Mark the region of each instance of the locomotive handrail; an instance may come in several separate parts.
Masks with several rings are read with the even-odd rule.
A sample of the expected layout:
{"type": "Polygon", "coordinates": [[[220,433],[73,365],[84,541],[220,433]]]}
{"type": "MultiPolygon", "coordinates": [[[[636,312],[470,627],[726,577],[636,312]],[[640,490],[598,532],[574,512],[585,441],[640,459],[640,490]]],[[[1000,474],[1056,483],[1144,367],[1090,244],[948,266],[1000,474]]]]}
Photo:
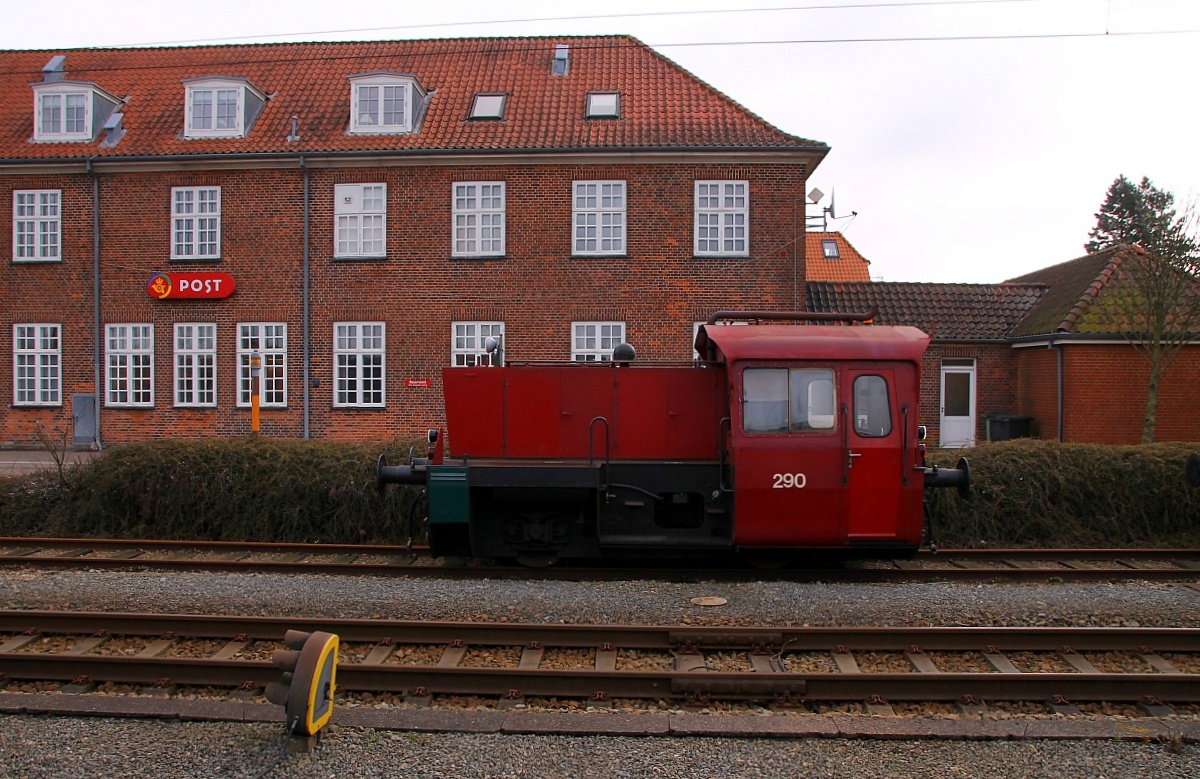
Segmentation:
{"type": "Polygon", "coordinates": [[[706,324],[712,325],[723,319],[758,319],[778,321],[826,321],[867,322],[873,320],[878,312],[878,307],[874,306],[865,312],[851,313],[829,312],[795,311],[791,312],[769,311],[718,311],[709,317],[706,324]]]}
{"type": "Polygon", "coordinates": [[[909,477],[906,465],[909,454],[908,428],[909,405],[906,403],[901,406],[903,420],[902,429],[902,445],[900,462],[902,481],[902,486],[907,486],[909,477]]]}
{"type": "Polygon", "coordinates": [[[721,492],[728,492],[732,489],[726,482],[725,476],[726,470],[726,448],[725,443],[726,439],[725,432],[728,428],[730,436],[732,436],[732,428],[731,417],[723,417],[719,423],[718,434],[719,468],[718,481],[721,492]]]}
{"type": "MultiPolygon", "coordinates": [[[[594,453],[593,449],[594,441],[594,428],[597,421],[603,422],[605,431],[605,471],[606,477],[610,462],[610,430],[608,420],[602,416],[595,416],[589,424],[589,457],[588,462],[589,466],[594,465],[594,453]]],[[[605,486],[601,485],[602,489],[605,486]]]]}
{"type": "Polygon", "coordinates": [[[846,403],[840,404],[840,422],[842,430],[842,442],[845,455],[844,468],[842,482],[843,488],[849,484],[850,470],[852,466],[852,454],[850,449],[848,417],[848,409],[846,403]]]}

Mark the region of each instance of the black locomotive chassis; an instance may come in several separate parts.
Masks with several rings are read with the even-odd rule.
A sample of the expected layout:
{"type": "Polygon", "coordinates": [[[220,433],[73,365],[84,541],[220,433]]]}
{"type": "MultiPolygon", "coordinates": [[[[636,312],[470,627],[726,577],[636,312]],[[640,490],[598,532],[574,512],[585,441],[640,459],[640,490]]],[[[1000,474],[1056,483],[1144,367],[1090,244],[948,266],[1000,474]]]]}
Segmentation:
{"type": "Polygon", "coordinates": [[[563,557],[600,557],[603,549],[673,550],[733,548],[732,495],[723,489],[719,462],[647,463],[519,463],[476,460],[466,464],[466,483],[470,493],[470,555],[505,558],[532,553],[551,553],[563,557]]]}

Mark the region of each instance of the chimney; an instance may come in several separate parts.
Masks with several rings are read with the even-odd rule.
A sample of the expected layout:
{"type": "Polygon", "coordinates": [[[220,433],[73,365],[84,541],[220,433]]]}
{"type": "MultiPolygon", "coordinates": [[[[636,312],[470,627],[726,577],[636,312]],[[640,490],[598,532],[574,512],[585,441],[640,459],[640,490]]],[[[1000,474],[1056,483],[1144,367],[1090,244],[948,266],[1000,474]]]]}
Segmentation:
{"type": "Polygon", "coordinates": [[[126,132],[122,125],[123,113],[119,112],[113,112],[105,122],[103,129],[105,134],[104,138],[99,145],[103,148],[111,148],[116,146],[123,137],[126,132]]]}
{"type": "Polygon", "coordinates": [[[44,82],[49,83],[62,81],[65,75],[65,55],[57,55],[50,60],[42,69],[44,82]]]}
{"type": "Polygon", "coordinates": [[[569,68],[568,52],[570,48],[565,44],[559,44],[555,46],[554,59],[552,69],[552,74],[556,76],[563,76],[567,75],[569,68]]]}

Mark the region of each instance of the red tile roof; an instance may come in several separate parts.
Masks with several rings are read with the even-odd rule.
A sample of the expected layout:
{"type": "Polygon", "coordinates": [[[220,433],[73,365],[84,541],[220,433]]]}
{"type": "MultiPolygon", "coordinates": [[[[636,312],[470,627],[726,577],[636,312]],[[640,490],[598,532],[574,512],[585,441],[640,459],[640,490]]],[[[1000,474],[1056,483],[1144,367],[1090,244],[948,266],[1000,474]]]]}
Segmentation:
{"type": "Polygon", "coordinates": [[[817,162],[829,149],[823,144],[786,134],[634,38],[623,36],[480,38],[121,49],[0,51],[0,160],[151,156],[405,151],[434,153],[465,150],[742,149],[791,150],[815,155],[817,162]],[[126,135],[115,148],[105,149],[95,142],[33,143],[32,83],[42,81],[42,68],[57,54],[65,54],[65,79],[91,83],[127,101],[123,110],[126,135]],[[411,73],[431,95],[422,128],[410,135],[349,135],[350,75],[376,71],[411,73]],[[243,77],[270,97],[246,139],[184,139],[184,79],[210,76],[243,77]],[[468,121],[472,98],[477,92],[509,93],[504,120],[468,121]],[[585,102],[589,91],[620,91],[622,116],[618,119],[586,119],[585,102]],[[550,74],[556,44],[569,46],[570,70],[564,77],[550,74]],[[299,142],[287,142],[293,114],[298,116],[299,142]]]}
{"type": "Polygon", "coordinates": [[[1099,311],[1088,312],[1097,296],[1112,279],[1117,267],[1130,252],[1142,250],[1121,245],[1026,274],[1010,281],[1014,283],[1032,283],[1045,285],[1047,292],[1014,332],[1015,336],[1038,335],[1058,332],[1071,333],[1089,333],[1120,332],[1111,321],[1100,321],[1099,311]]]}
{"type": "Polygon", "coordinates": [[[869,263],[839,232],[807,232],[806,237],[806,279],[810,281],[859,281],[870,282],[869,263]],[[824,256],[823,242],[829,240],[836,241],[840,257],[831,259],[824,256]]]}
{"type": "Polygon", "coordinates": [[[1034,306],[1045,291],[1045,286],[1037,284],[954,284],[888,282],[862,283],[808,282],[807,287],[807,307],[812,311],[858,312],[878,307],[875,324],[912,325],[920,328],[939,340],[1002,340],[1012,336],[1024,317],[1034,306]]]}

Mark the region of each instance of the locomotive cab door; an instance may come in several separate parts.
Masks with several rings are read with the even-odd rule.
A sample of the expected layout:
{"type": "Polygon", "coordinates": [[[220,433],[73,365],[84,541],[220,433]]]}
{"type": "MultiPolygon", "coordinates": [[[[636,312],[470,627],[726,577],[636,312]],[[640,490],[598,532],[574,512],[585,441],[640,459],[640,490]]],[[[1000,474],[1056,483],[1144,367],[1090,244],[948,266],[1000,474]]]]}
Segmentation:
{"type": "Polygon", "coordinates": [[[850,369],[843,373],[843,404],[840,409],[847,422],[842,429],[845,443],[847,499],[847,539],[850,543],[878,541],[918,544],[920,534],[920,494],[906,461],[907,428],[912,422],[905,413],[905,399],[898,398],[897,374],[913,370],[907,366],[850,369]]]}
{"type": "Polygon", "coordinates": [[[839,546],[844,543],[844,450],[837,407],[838,391],[836,370],[828,364],[780,362],[739,364],[732,373],[731,420],[735,490],[735,543],[742,548],[768,547],[773,548],[839,546]]]}

